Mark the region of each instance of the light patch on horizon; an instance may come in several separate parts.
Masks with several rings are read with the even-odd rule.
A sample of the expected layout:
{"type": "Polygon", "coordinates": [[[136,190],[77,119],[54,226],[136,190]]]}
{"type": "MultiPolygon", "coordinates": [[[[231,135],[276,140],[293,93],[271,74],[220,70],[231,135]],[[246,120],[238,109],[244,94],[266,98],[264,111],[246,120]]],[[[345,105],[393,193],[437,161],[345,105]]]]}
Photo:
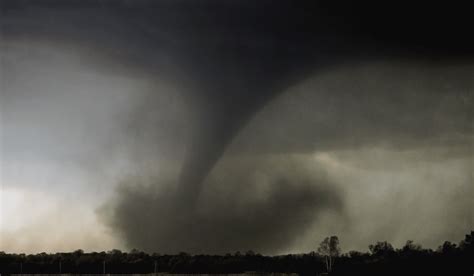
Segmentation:
{"type": "Polygon", "coordinates": [[[89,251],[122,247],[120,241],[114,238],[97,218],[95,210],[101,202],[108,199],[121,174],[127,173],[130,166],[130,159],[125,157],[127,150],[124,146],[128,141],[120,134],[123,128],[122,120],[135,104],[133,95],[147,89],[148,83],[121,75],[96,72],[72,50],[62,50],[47,44],[35,43],[26,44],[10,42],[2,45],[2,68],[10,69],[2,73],[0,152],[0,203],[1,207],[0,232],[0,250],[11,252],[41,252],[68,251],[80,248],[89,251]],[[110,143],[112,137],[116,143],[110,143]]]}
{"type": "MultiPolygon", "coordinates": [[[[74,250],[80,248],[87,251],[124,248],[122,244],[97,216],[97,208],[111,197],[115,188],[124,176],[174,167],[177,161],[168,157],[166,163],[160,161],[166,157],[167,145],[171,139],[166,127],[178,124],[184,108],[180,96],[173,85],[157,76],[152,80],[129,75],[127,71],[115,71],[99,70],[90,57],[81,56],[74,48],[63,49],[47,43],[9,41],[2,45],[2,69],[7,68],[8,72],[2,72],[0,152],[0,199],[1,205],[0,250],[12,252],[49,252],[74,250]],[[149,104],[147,96],[157,100],[158,109],[137,118],[133,112],[139,113],[149,104]]],[[[176,159],[180,151],[173,151],[176,159]]]]}
{"type": "Polygon", "coordinates": [[[123,248],[120,243],[97,219],[93,209],[87,202],[81,202],[81,198],[57,198],[58,195],[54,195],[45,191],[5,187],[1,189],[0,236],[1,250],[7,252],[21,252],[28,253],[73,251],[77,249],[83,249],[87,251],[103,251],[112,248],[123,248]]]}

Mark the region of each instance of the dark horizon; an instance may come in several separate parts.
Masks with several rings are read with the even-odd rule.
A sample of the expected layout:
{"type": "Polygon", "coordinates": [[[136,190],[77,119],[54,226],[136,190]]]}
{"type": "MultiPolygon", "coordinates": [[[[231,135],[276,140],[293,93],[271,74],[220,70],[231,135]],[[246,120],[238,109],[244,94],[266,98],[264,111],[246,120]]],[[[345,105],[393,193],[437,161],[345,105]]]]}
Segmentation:
{"type": "Polygon", "coordinates": [[[377,242],[369,246],[369,252],[361,252],[353,251],[346,253],[342,253],[338,239],[334,236],[330,237],[331,240],[335,239],[336,243],[332,245],[323,241],[317,250],[308,253],[273,256],[265,256],[250,250],[242,253],[238,252],[222,255],[209,255],[205,254],[193,255],[183,252],[174,255],[150,254],[134,249],[127,253],[116,249],[106,252],[96,252],[86,253],[81,250],[51,254],[40,253],[34,255],[0,253],[0,274],[5,275],[44,275],[48,274],[73,275],[108,275],[112,274],[125,275],[133,274],[154,275],[170,274],[211,275],[215,274],[224,275],[234,274],[257,275],[322,275],[327,272],[333,275],[388,275],[419,275],[418,273],[433,275],[445,275],[450,272],[459,275],[469,275],[473,271],[472,257],[474,253],[474,231],[470,231],[458,244],[446,241],[435,250],[426,249],[410,240],[400,249],[393,248],[389,242],[377,242]]]}
{"type": "MultiPolygon", "coordinates": [[[[20,253],[8,252],[0,251],[0,254],[17,255],[39,255],[45,253],[49,255],[68,254],[79,252],[82,254],[87,254],[104,253],[108,254],[119,253],[130,254],[143,253],[151,256],[170,255],[179,255],[184,254],[192,256],[205,255],[223,256],[231,254],[244,255],[259,255],[271,257],[276,257],[288,255],[300,255],[318,253],[317,248],[321,241],[314,241],[314,250],[307,252],[273,255],[263,255],[259,252],[255,252],[251,249],[245,250],[245,252],[235,251],[237,252],[227,252],[223,254],[192,254],[183,251],[176,254],[172,254],[164,252],[148,252],[141,250],[138,248],[134,248],[128,251],[123,251],[119,249],[110,249],[106,251],[85,251],[79,248],[68,252],[50,252],[20,253]]],[[[434,248],[427,248],[413,240],[408,239],[403,246],[397,248],[392,246],[390,242],[386,241],[375,241],[373,244],[367,245],[367,250],[360,252],[356,250],[352,251],[354,253],[365,253],[374,254],[370,247],[373,246],[383,244],[388,244],[392,249],[389,250],[399,251],[408,245],[414,245],[412,249],[428,251],[429,252],[442,251],[444,245],[448,244],[454,248],[459,248],[463,247],[469,248],[473,246],[474,230],[472,230],[464,235],[464,237],[457,242],[453,241],[446,241],[434,248]]],[[[339,255],[350,255],[351,251],[344,251],[343,245],[338,253],[339,255]]]]}

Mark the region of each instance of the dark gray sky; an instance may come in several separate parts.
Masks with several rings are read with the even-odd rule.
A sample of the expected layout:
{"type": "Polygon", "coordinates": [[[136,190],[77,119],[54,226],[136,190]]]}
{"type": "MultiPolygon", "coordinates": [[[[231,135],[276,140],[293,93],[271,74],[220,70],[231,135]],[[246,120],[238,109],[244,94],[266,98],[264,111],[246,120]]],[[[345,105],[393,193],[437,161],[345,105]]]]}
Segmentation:
{"type": "Polygon", "coordinates": [[[474,227],[473,174],[474,46],[467,32],[471,29],[462,7],[411,6],[405,7],[346,3],[336,6],[328,2],[255,1],[119,1],[1,1],[1,92],[0,97],[1,185],[0,250],[33,252],[82,249],[88,250],[129,249],[134,248],[165,253],[188,252],[221,253],[249,249],[268,254],[310,251],[327,235],[339,235],[344,250],[365,250],[369,243],[384,239],[400,247],[408,238],[432,248],[447,240],[458,241],[474,227]]]}

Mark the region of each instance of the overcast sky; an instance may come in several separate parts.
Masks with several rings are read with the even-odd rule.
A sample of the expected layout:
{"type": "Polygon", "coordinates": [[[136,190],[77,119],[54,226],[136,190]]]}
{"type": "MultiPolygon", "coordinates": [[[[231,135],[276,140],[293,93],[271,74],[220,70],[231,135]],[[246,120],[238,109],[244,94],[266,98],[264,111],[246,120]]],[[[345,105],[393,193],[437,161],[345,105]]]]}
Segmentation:
{"type": "MultiPolygon", "coordinates": [[[[222,253],[251,250],[267,254],[314,251],[325,236],[338,235],[343,251],[366,250],[370,243],[386,240],[398,247],[410,239],[432,249],[446,240],[457,242],[474,228],[474,120],[474,63],[471,54],[459,45],[457,50],[438,42],[444,38],[456,41],[451,31],[433,38],[428,30],[422,40],[412,40],[411,34],[376,35],[379,29],[363,32],[364,22],[354,28],[350,21],[354,16],[330,6],[293,5],[284,0],[280,5],[232,1],[222,5],[210,0],[201,6],[189,1],[137,1],[91,1],[84,4],[72,0],[66,4],[53,1],[7,2],[1,7],[0,182],[0,251],[14,252],[92,251],[136,248],[150,252],[222,253]]],[[[385,22],[388,31],[395,25],[385,22]]]]}

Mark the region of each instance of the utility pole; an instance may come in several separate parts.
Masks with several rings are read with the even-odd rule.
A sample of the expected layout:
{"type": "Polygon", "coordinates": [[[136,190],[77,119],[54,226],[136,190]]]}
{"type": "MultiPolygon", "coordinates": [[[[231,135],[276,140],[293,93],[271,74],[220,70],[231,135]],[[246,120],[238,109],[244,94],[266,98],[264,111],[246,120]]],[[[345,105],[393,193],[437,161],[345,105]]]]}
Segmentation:
{"type": "Polygon", "coordinates": [[[61,260],[59,260],[59,274],[63,273],[62,272],[61,260]]]}
{"type": "Polygon", "coordinates": [[[105,260],[103,262],[103,274],[105,274],[106,269],[105,260]]]}
{"type": "Polygon", "coordinates": [[[158,273],[157,272],[157,262],[155,259],[154,264],[154,274],[158,273]]]}

